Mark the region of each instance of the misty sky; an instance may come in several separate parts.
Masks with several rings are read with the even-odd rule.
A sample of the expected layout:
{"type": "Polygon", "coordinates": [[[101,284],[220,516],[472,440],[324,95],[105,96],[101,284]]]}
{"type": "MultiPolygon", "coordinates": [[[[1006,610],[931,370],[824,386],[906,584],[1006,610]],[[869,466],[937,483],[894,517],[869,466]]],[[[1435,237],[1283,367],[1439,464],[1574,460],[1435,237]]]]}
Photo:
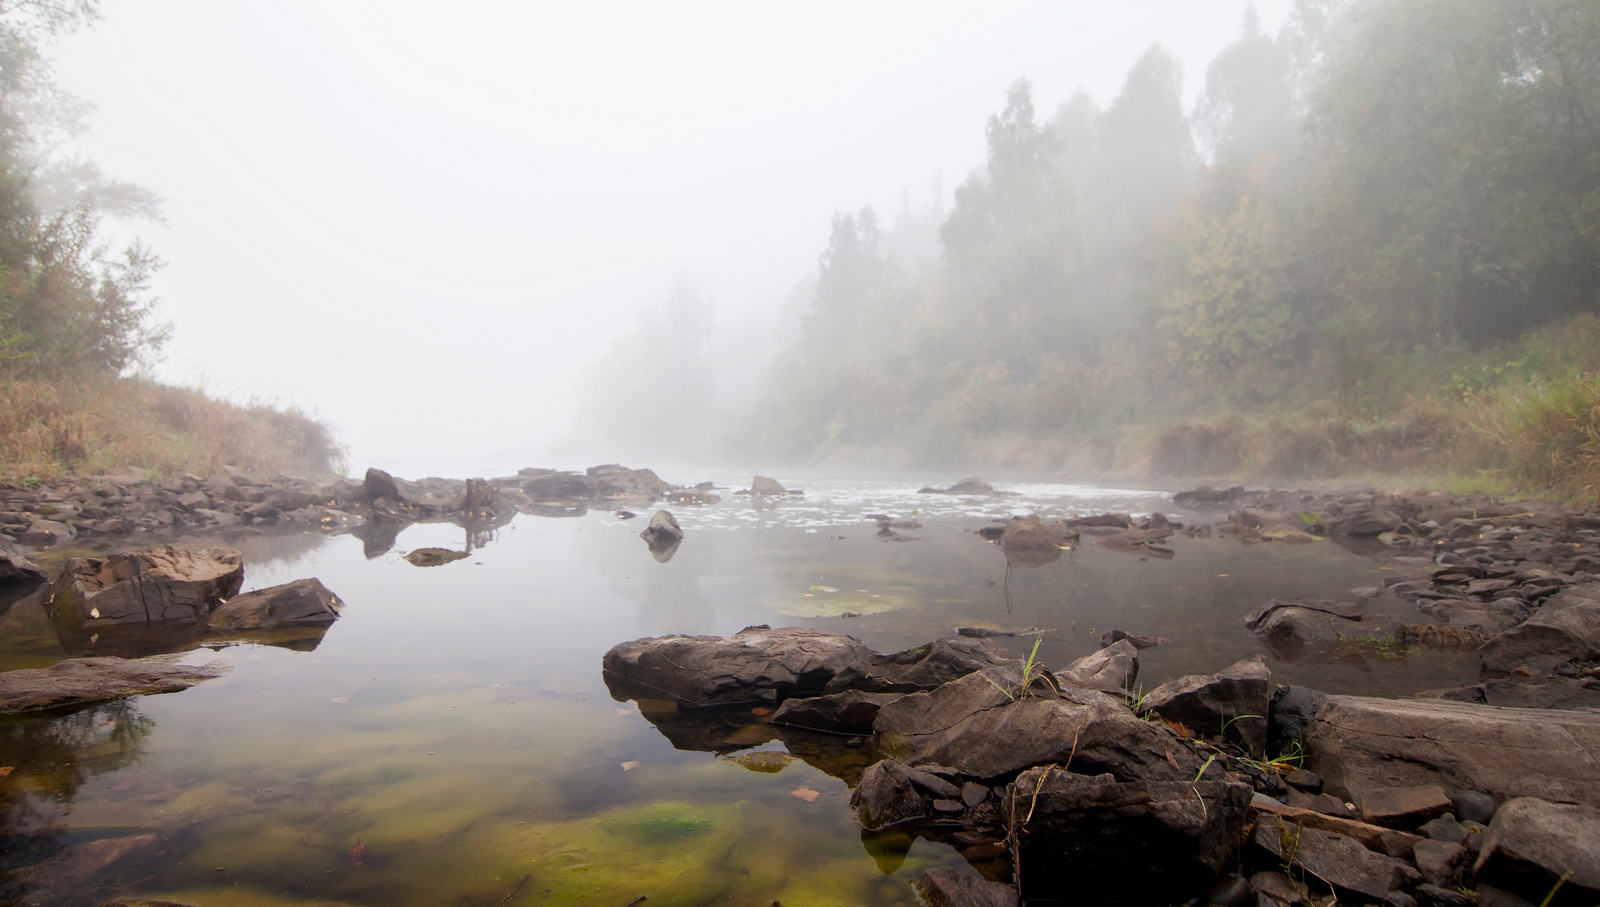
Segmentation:
{"type": "MultiPolygon", "coordinates": [[[[157,374],[229,396],[294,403],[330,421],[349,448],[354,472],[375,464],[405,476],[502,474],[524,465],[582,466],[616,458],[572,438],[575,387],[587,369],[684,275],[716,303],[719,346],[768,343],[778,306],[825,246],[832,212],[871,204],[890,217],[908,191],[913,205],[927,206],[937,180],[946,196],[984,159],[983,125],[1015,78],[1031,78],[1041,120],[1081,85],[1104,106],[1139,53],[1158,40],[1183,59],[1191,104],[1210,58],[1240,35],[1243,0],[1037,3],[588,3],[578,4],[114,0],[96,26],[54,46],[59,84],[97,107],[74,151],[164,196],[167,224],[118,227],[145,238],[168,263],[155,282],[161,313],[176,329],[157,374]]],[[[1264,28],[1273,33],[1286,18],[1289,0],[1257,2],[1264,28]]]]}

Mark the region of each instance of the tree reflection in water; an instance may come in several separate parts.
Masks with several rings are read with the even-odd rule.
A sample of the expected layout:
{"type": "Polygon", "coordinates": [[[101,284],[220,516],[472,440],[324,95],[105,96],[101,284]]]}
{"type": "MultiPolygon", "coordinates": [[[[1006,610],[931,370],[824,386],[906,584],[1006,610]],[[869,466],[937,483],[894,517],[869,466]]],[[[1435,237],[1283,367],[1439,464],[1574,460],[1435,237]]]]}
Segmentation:
{"type": "Polygon", "coordinates": [[[7,771],[0,779],[0,904],[18,903],[35,891],[51,864],[60,860],[66,850],[63,821],[81,787],[94,776],[123,768],[140,761],[156,721],[140,712],[136,700],[118,700],[69,712],[0,717],[0,766],[7,771]]]}

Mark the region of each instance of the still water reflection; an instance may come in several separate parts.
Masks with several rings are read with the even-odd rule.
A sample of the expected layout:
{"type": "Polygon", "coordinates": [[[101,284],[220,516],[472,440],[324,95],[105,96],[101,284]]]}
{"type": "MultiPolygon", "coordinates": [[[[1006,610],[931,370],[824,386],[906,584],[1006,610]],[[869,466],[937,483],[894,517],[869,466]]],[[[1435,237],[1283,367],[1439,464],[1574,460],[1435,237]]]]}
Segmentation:
{"type": "MultiPolygon", "coordinates": [[[[1349,587],[1380,584],[1390,567],[1324,542],[1294,547],[1175,536],[1170,560],[1087,545],[1041,567],[1014,566],[974,532],[999,516],[1036,511],[1048,517],[1112,510],[1181,514],[1157,494],[1029,485],[1014,499],[945,498],[882,482],[811,482],[804,498],[673,508],[687,536],[669,560],[657,559],[637,535],[644,523],[597,509],[566,519],[524,515],[489,537],[468,539],[452,524],[410,526],[389,539],[305,536],[246,549],[246,590],[315,575],[347,602],[342,619],[311,646],[237,645],[198,655],[231,664],[232,673],[187,691],[59,715],[0,721],[0,809],[6,902],[92,905],[136,893],[198,904],[631,904],[769,903],[898,905],[915,903],[906,880],[932,865],[965,865],[948,844],[861,834],[847,805],[847,782],[865,766],[860,752],[742,719],[678,714],[661,703],[612,701],[599,671],[600,656],[617,641],[668,633],[732,633],[751,623],[800,624],[852,634],[881,651],[907,648],[963,626],[1048,629],[1039,656],[1055,667],[1091,651],[1112,627],[1171,640],[1141,654],[1145,688],[1184,673],[1209,672],[1261,650],[1241,621],[1256,603],[1287,594],[1338,598],[1349,587]],[[404,554],[427,547],[469,549],[469,556],[433,567],[415,567],[404,554]],[[911,541],[881,542],[871,516],[920,521],[911,541]]],[[[1289,663],[1268,658],[1277,680],[1339,691],[1396,695],[1473,680],[1474,660],[1436,651],[1359,651],[1289,663]]],[[[13,602],[0,618],[0,667],[37,666],[98,647],[57,635],[37,595],[13,602]]],[[[1416,617],[1409,605],[1385,597],[1372,609],[1416,617]]],[[[1002,640],[1024,655],[1033,638],[1002,640]]]]}

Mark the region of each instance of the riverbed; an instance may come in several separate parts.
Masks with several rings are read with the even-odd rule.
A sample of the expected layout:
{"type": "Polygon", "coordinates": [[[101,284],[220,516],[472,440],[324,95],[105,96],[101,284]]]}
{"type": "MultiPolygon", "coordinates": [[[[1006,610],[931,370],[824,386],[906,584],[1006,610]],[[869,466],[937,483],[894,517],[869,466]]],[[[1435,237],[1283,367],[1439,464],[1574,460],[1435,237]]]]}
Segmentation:
{"type": "MultiPolygon", "coordinates": [[[[919,838],[903,853],[863,835],[847,802],[848,757],[799,758],[758,720],[720,735],[714,750],[677,748],[657,729],[659,704],[613,701],[600,671],[602,653],[622,640],[673,633],[729,634],[751,624],[798,625],[851,634],[881,652],[907,648],[965,627],[1039,633],[996,640],[1057,668],[1094,650],[1112,628],[1167,640],[1140,653],[1142,688],[1263,653],[1277,682],[1388,697],[1476,681],[1478,662],[1468,653],[1376,645],[1290,663],[1275,658],[1245,631],[1243,616],[1271,597],[1347,598],[1351,587],[1378,586],[1405,567],[1321,541],[1297,546],[1175,534],[1168,557],[1085,544],[1040,567],[1014,566],[976,531],[1012,514],[1164,513],[1181,523],[1210,522],[1220,515],[1184,512],[1161,492],[1063,485],[1007,485],[1016,497],[988,498],[917,494],[916,484],[829,478],[800,483],[805,495],[763,500],[729,494],[710,507],[672,507],[686,537],[669,559],[657,559],[637,535],[651,511],[629,520],[603,509],[563,518],[520,515],[483,543],[450,523],[412,525],[384,552],[351,535],[259,534],[193,538],[191,545],[225,541],[245,551],[246,591],[315,575],[347,603],[327,634],[287,634],[276,643],[198,647],[116,638],[61,641],[36,595],[0,613],[0,668],[39,667],[75,654],[134,654],[175,647],[184,661],[225,663],[230,673],[184,692],[0,722],[1,903],[99,905],[119,896],[158,896],[200,905],[678,904],[913,905],[908,880],[931,866],[967,867],[952,847],[919,838]],[[472,550],[450,564],[418,568],[401,555],[422,546],[472,550]],[[878,516],[904,521],[897,542],[878,537],[878,516]]],[[[1368,609],[1422,621],[1414,606],[1385,594],[1368,609]]]]}

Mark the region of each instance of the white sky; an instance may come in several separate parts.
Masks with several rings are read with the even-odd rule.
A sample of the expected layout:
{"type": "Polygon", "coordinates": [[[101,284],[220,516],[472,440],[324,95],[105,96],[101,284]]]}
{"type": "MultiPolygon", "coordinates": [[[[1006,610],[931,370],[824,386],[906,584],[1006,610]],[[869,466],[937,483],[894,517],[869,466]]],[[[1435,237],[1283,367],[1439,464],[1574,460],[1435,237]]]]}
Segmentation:
{"type": "MultiPolygon", "coordinates": [[[[892,215],[906,190],[922,207],[936,178],[949,194],[984,158],[983,125],[1016,77],[1031,78],[1041,119],[1080,86],[1108,104],[1132,62],[1155,41],[1184,59],[1191,102],[1211,57],[1239,36],[1244,0],[1126,0],[1122,2],[518,3],[313,2],[304,0],[110,0],[95,28],[62,39],[54,49],[59,84],[97,106],[77,152],[165,197],[166,226],[133,225],[167,263],[154,285],[175,334],[157,374],[239,399],[258,397],[297,405],[330,421],[350,450],[353,471],[375,464],[405,476],[500,474],[524,465],[580,466],[609,459],[601,450],[578,462],[550,462],[566,440],[581,374],[684,274],[715,301],[721,325],[752,324],[773,311],[825,246],[832,212],[871,204],[892,215]]],[[[1291,0],[1258,0],[1264,29],[1277,30],[1291,0]]]]}

